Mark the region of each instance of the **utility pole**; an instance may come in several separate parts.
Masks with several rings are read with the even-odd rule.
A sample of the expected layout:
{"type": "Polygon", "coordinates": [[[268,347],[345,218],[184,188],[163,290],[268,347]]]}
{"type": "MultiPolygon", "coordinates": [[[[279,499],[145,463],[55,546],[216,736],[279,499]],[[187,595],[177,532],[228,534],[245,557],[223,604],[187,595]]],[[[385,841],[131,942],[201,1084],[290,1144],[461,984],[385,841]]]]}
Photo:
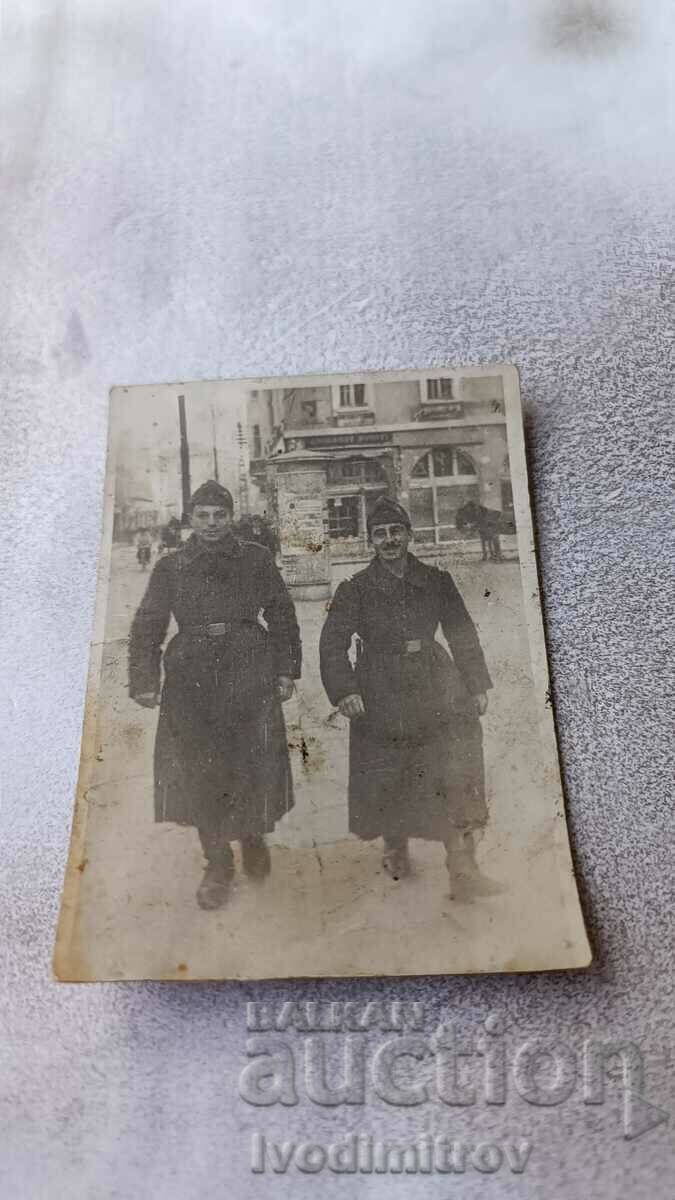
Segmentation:
{"type": "Polygon", "coordinates": [[[210,409],[211,413],[212,437],[213,459],[214,479],[219,484],[218,454],[217,452],[216,431],[216,423],[215,408],[212,404],[210,409]]]}
{"type": "Polygon", "coordinates": [[[246,437],[242,427],[241,423],[237,423],[237,440],[239,449],[238,462],[238,478],[239,506],[240,516],[248,515],[249,509],[247,445],[246,437]]]}
{"type": "Polygon", "coordinates": [[[185,521],[189,508],[191,492],[190,465],[190,456],[187,432],[185,405],[185,395],[179,395],[178,400],[180,439],[180,450],[181,472],[183,521],[185,521]]]}

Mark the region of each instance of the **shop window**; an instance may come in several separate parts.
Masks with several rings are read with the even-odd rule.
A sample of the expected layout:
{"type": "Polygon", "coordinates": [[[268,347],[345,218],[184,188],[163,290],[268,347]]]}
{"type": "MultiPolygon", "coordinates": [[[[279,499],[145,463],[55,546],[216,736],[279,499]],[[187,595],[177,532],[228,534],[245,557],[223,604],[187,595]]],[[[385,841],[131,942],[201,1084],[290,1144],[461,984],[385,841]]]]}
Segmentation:
{"type": "Polygon", "coordinates": [[[433,467],[433,473],[435,477],[447,477],[455,474],[455,453],[452,447],[437,447],[432,451],[431,456],[433,467]]]}
{"type": "Polygon", "coordinates": [[[335,539],[359,537],[360,527],[360,516],[361,500],[359,496],[342,496],[328,499],[328,533],[330,538],[335,539]]]}
{"type": "Polygon", "coordinates": [[[460,506],[456,498],[456,488],[448,486],[440,486],[436,489],[437,503],[438,524],[445,526],[454,524],[455,514],[460,506]]]}
{"type": "Polygon", "coordinates": [[[372,483],[381,482],[386,482],[386,476],[381,463],[375,460],[365,460],[365,476],[366,482],[372,483]]]}
{"type": "Polygon", "coordinates": [[[361,481],[363,474],[363,462],[358,460],[346,460],[339,464],[341,469],[342,477],[346,479],[357,481],[361,481]]]}
{"type": "Polygon", "coordinates": [[[447,542],[457,537],[456,514],[459,508],[469,500],[479,500],[478,482],[469,482],[477,473],[474,464],[467,454],[454,446],[439,446],[430,450],[415,464],[410,475],[410,501],[412,526],[424,540],[436,542],[447,542]]]}
{"type": "Polygon", "coordinates": [[[455,473],[458,475],[476,475],[476,470],[474,464],[467,454],[458,449],[456,452],[456,468],[455,473]]]}
{"type": "Polygon", "coordinates": [[[363,474],[363,463],[359,460],[338,460],[328,464],[327,477],[329,483],[354,482],[361,482],[363,474]]]}
{"type": "Polygon", "coordinates": [[[416,463],[411,472],[411,478],[428,478],[430,471],[429,456],[427,453],[416,463]]]}
{"type": "Polygon", "coordinates": [[[426,530],[430,531],[432,541],[435,523],[434,516],[433,488],[421,487],[410,490],[410,513],[413,530],[418,531],[426,530]]]}
{"type": "Polygon", "coordinates": [[[479,502],[479,491],[477,483],[468,485],[440,486],[436,489],[437,511],[439,535],[439,542],[445,542],[450,541],[460,536],[456,523],[456,516],[459,509],[469,501],[479,502]]]}
{"type": "Polygon", "coordinates": [[[381,464],[375,460],[352,459],[346,459],[329,462],[327,472],[327,479],[329,483],[339,483],[343,482],[360,483],[366,482],[371,483],[381,482],[386,480],[381,464]]]}

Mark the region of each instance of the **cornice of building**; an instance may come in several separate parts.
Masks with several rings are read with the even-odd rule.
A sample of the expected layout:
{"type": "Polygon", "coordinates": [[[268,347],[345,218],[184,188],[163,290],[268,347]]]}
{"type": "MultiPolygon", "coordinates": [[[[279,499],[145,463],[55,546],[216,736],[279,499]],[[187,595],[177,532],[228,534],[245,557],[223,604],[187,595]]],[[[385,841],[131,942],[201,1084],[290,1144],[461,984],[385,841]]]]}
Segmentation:
{"type": "Polygon", "coordinates": [[[295,439],[334,435],[357,434],[365,435],[369,433],[386,432],[396,433],[434,429],[468,428],[484,426],[506,425],[504,414],[489,414],[484,416],[458,419],[430,420],[422,420],[389,424],[375,423],[368,425],[318,425],[295,429],[283,429],[283,439],[295,439]]]}

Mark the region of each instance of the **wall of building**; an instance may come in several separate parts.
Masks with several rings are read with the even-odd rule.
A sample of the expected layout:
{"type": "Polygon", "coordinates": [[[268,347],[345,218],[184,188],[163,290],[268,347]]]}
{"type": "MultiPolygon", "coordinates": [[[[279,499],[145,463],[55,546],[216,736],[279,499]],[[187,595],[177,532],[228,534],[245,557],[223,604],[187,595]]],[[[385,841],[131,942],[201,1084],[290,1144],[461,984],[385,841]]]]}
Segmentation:
{"type": "Polygon", "coordinates": [[[418,382],[414,380],[400,380],[402,381],[375,383],[373,390],[375,403],[376,423],[389,424],[412,421],[420,405],[420,391],[418,382]]]}
{"type": "Polygon", "coordinates": [[[507,450],[501,377],[459,378],[440,372],[429,374],[431,379],[451,379],[451,394],[428,396],[427,379],[376,380],[365,378],[366,407],[340,408],[340,386],[260,391],[249,403],[249,417],[257,449],[267,450],[267,468],[260,460],[254,473],[252,492],[255,510],[273,515],[277,509],[279,472],[290,469],[304,453],[320,477],[326,535],[331,551],[343,549],[350,541],[363,547],[366,541],[365,516],[376,495],[386,490],[399,499],[410,512],[420,540],[438,545],[463,537],[456,525],[457,511],[470,499],[501,512],[509,498],[502,488],[507,450]],[[377,446],[386,470],[379,486],[364,472],[338,469],[354,461],[364,463],[377,446]],[[415,469],[428,456],[427,473],[415,475],[415,469]],[[451,447],[451,454],[441,457],[433,451],[451,447]],[[428,399],[433,399],[429,409],[421,413],[428,399]]]}

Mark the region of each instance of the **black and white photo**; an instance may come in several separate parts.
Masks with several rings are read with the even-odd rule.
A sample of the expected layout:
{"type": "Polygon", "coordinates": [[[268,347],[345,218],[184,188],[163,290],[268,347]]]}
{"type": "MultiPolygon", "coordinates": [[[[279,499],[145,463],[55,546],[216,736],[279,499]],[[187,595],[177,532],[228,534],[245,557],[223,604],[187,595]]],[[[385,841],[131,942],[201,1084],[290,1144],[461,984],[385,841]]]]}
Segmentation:
{"type": "Polygon", "coordinates": [[[534,554],[517,371],[500,366],[117,388],[111,395],[109,456],[98,599],[74,826],[54,963],[61,979],[177,979],[436,974],[580,967],[590,961],[566,834],[534,554]]]}

